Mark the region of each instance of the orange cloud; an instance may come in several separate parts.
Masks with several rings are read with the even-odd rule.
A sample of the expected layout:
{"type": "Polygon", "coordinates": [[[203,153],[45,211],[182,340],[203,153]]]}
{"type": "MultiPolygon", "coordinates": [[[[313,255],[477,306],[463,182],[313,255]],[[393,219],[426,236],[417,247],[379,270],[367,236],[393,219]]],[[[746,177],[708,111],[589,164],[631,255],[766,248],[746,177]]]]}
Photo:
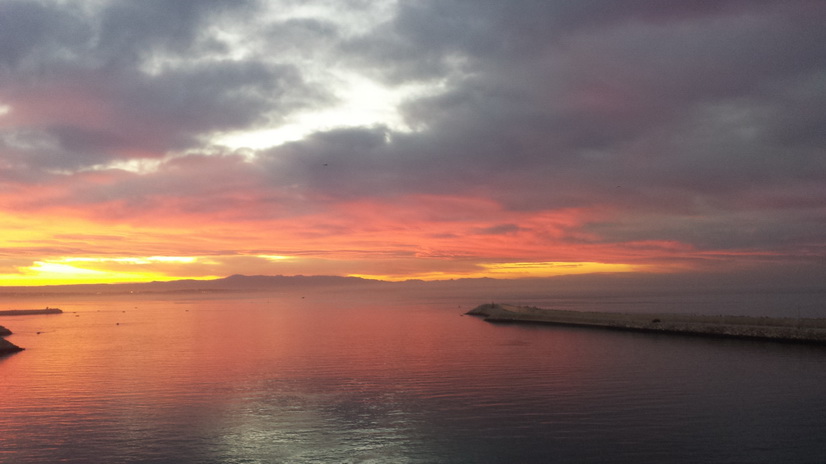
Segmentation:
{"type": "MultiPolygon", "coordinates": [[[[130,205],[127,198],[86,204],[59,203],[56,199],[66,192],[66,186],[58,182],[43,188],[26,190],[27,198],[0,196],[0,201],[37,204],[41,207],[23,215],[18,207],[0,214],[4,231],[0,243],[10,264],[0,266],[0,285],[22,285],[213,278],[234,274],[326,274],[364,276],[391,280],[478,277],[520,278],[601,272],[665,271],[694,268],[720,258],[712,253],[699,253],[690,246],[674,241],[609,242],[584,228],[588,223],[612,217],[613,211],[595,208],[573,208],[538,211],[511,211],[492,200],[468,196],[416,195],[387,199],[315,202],[312,210],[284,209],[277,214],[265,214],[279,205],[269,204],[265,190],[242,190],[232,195],[242,211],[218,205],[193,208],[192,200],[157,193],[130,205]],[[256,209],[266,212],[257,220],[253,213],[256,209]]],[[[90,183],[105,184],[135,177],[122,171],[85,172],[81,176],[90,183]]]]}

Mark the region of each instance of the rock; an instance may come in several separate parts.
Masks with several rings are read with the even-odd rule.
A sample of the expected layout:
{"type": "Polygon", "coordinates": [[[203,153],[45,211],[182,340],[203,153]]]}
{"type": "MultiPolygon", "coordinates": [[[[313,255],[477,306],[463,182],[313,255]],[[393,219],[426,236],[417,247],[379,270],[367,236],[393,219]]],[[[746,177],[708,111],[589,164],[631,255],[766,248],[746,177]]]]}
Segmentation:
{"type": "Polygon", "coordinates": [[[12,332],[8,329],[2,326],[0,326],[0,337],[2,337],[7,336],[12,334],[12,332]]]}
{"type": "Polygon", "coordinates": [[[8,341],[0,337],[0,356],[15,353],[23,350],[23,348],[19,347],[8,341]]]}

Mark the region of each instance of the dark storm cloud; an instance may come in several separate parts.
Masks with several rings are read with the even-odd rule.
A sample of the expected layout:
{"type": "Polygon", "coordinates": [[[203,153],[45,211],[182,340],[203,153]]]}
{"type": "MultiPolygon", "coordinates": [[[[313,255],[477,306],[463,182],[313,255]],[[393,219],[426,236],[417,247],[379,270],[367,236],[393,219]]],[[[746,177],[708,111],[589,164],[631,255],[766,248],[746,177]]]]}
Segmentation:
{"type": "Polygon", "coordinates": [[[121,88],[116,89],[116,95],[122,97],[118,111],[128,117],[127,121],[135,125],[129,129],[139,136],[144,132],[155,135],[168,144],[166,148],[184,148],[175,144],[175,136],[190,136],[213,130],[246,128],[262,122],[265,117],[276,118],[293,107],[289,100],[288,92],[308,92],[298,72],[290,66],[274,66],[256,62],[237,63],[221,62],[174,69],[154,77],[138,76],[135,80],[125,79],[120,81],[121,88]]]}
{"type": "Polygon", "coordinates": [[[219,0],[175,0],[115,1],[102,3],[100,7],[90,3],[54,3],[11,0],[0,3],[0,62],[6,78],[23,77],[36,77],[38,73],[53,73],[60,63],[103,68],[133,67],[156,52],[166,52],[176,54],[198,53],[209,49],[204,45],[215,44],[209,37],[208,23],[217,17],[238,15],[252,8],[255,2],[219,0]]]}
{"type": "Polygon", "coordinates": [[[0,49],[0,73],[5,83],[0,88],[0,102],[11,105],[17,126],[3,131],[6,141],[21,134],[37,134],[50,145],[50,150],[27,150],[25,146],[5,146],[7,156],[22,164],[62,169],[73,169],[104,163],[108,160],[164,156],[169,150],[181,150],[201,145],[197,138],[211,132],[243,129],[276,122],[291,111],[326,100],[325,90],[308,86],[297,67],[268,59],[233,60],[225,58],[230,46],[217,39],[211,28],[226,22],[232,24],[253,14],[250,2],[144,1],[105,3],[100,11],[83,10],[81,6],[20,3],[10,2],[1,6],[10,28],[0,28],[9,38],[0,49]],[[14,31],[24,28],[19,38],[14,31]]]}
{"type": "Polygon", "coordinates": [[[393,186],[403,175],[398,157],[394,156],[387,142],[387,128],[356,128],[317,133],[303,140],[276,147],[261,154],[258,162],[269,174],[271,181],[277,185],[305,192],[309,195],[340,199],[370,196],[379,192],[384,195],[393,195],[397,192],[393,186]]]}
{"type": "Polygon", "coordinates": [[[590,0],[573,2],[534,0],[517,0],[512,2],[459,0],[449,1],[426,0],[418,2],[402,2],[393,21],[367,35],[349,41],[344,47],[372,60],[371,64],[385,65],[386,78],[401,80],[425,77],[442,78],[451,68],[450,60],[458,61],[472,68],[486,65],[472,60],[492,60],[509,63],[527,59],[533,61],[542,58],[551,47],[564,46],[564,38],[579,33],[600,35],[618,25],[633,22],[643,24],[666,25],[688,20],[730,15],[749,9],[764,8],[772,2],[750,1],[730,1],[710,2],[702,0],[677,2],[659,2],[655,0],[624,1],[590,0]]]}
{"type": "Polygon", "coordinates": [[[365,128],[324,134],[269,151],[282,164],[275,172],[295,172],[294,183],[331,198],[381,194],[398,195],[421,192],[484,194],[516,210],[574,207],[613,207],[642,222],[633,227],[596,227],[606,240],[683,240],[701,247],[769,246],[796,240],[817,241],[824,237],[803,218],[819,215],[825,202],[826,160],[821,154],[826,97],[826,6],[821,2],[692,2],[616,1],[564,2],[530,1],[504,2],[436,1],[403,3],[393,21],[341,45],[346,58],[390,83],[427,82],[444,86],[444,91],[408,101],[404,109],[408,121],[418,132],[403,134],[365,128]],[[708,214],[708,222],[690,220],[708,214]],[[646,216],[661,215],[662,224],[646,216]]]}
{"type": "Polygon", "coordinates": [[[48,7],[38,2],[24,1],[5,1],[0,4],[0,75],[8,79],[11,70],[25,66],[27,61],[37,61],[36,57],[42,57],[79,44],[89,39],[89,34],[83,26],[82,21],[73,14],[48,7]]]}
{"type": "MultiPolygon", "coordinates": [[[[342,201],[424,195],[478,196],[494,200],[506,211],[545,211],[564,207],[606,211],[586,228],[594,242],[665,240],[684,241],[700,249],[752,247],[765,249],[823,242],[826,166],[822,150],[826,140],[826,1],[657,1],[653,0],[513,1],[429,0],[401,2],[389,21],[353,34],[329,17],[262,18],[259,2],[156,1],[108,2],[99,9],[32,2],[0,1],[0,104],[12,105],[13,125],[0,123],[1,177],[29,180],[39,168],[72,170],[118,160],[161,158],[171,150],[204,149],[203,137],[211,132],[276,125],[293,111],[324,106],[338,89],[318,84],[304,66],[309,62],[381,80],[388,85],[418,84],[432,92],[409,98],[400,110],[413,131],[404,132],[385,125],[331,129],[247,156],[194,156],[162,163],[158,172],[126,176],[123,182],[74,189],[73,197],[90,204],[103,199],[139,197],[133,208],[163,204],[162,192],[181,199],[180,208],[215,211],[225,206],[253,217],[243,206],[246,197],[265,217],[324,208],[342,201]],[[219,32],[229,26],[243,31],[236,44],[219,32]],[[248,49],[240,57],[228,58],[238,45],[248,49]]],[[[491,218],[490,227],[475,229],[479,234],[504,235],[521,231],[507,219],[491,218]]],[[[353,1],[345,8],[370,14],[368,2],[353,1]]]]}
{"type": "MultiPolygon", "coordinates": [[[[529,185],[565,176],[599,189],[599,183],[664,188],[684,186],[685,190],[714,194],[730,189],[728,183],[795,182],[799,177],[823,179],[824,165],[810,150],[822,141],[823,100],[826,95],[826,30],[820,26],[826,18],[826,6],[817,2],[606,2],[451,2],[405,3],[395,20],[373,35],[349,43],[350,51],[377,65],[395,81],[450,76],[447,92],[409,102],[405,113],[413,124],[428,128],[416,141],[421,152],[431,143],[452,161],[444,162],[445,174],[461,180],[455,167],[485,165],[498,175],[508,175],[506,167],[523,170],[529,185]]],[[[425,155],[422,162],[428,164],[434,161],[425,155]]],[[[595,192],[583,190],[585,198],[595,192]]]]}
{"type": "Polygon", "coordinates": [[[251,8],[255,2],[239,0],[142,0],[113,2],[106,7],[101,15],[96,54],[105,61],[122,62],[127,66],[146,57],[146,55],[159,50],[180,54],[209,51],[210,46],[221,49],[220,42],[209,40],[209,20],[220,14],[230,14],[237,11],[251,8]]]}
{"type": "Polygon", "coordinates": [[[92,77],[70,83],[67,75],[61,84],[44,83],[36,89],[20,89],[12,102],[42,100],[49,122],[13,131],[17,133],[40,133],[43,140],[51,140],[54,147],[50,152],[17,150],[29,160],[47,167],[74,168],[102,163],[108,159],[138,157],[160,157],[170,150],[199,146],[194,137],[215,130],[228,130],[245,128],[277,119],[285,112],[305,104],[286,92],[301,92],[304,87],[309,100],[313,91],[307,89],[298,73],[290,66],[277,66],[258,63],[235,63],[220,62],[172,69],[155,76],[134,73],[92,77]],[[68,99],[84,99],[80,107],[64,101],[68,99]],[[94,106],[88,117],[82,115],[94,106]]]}

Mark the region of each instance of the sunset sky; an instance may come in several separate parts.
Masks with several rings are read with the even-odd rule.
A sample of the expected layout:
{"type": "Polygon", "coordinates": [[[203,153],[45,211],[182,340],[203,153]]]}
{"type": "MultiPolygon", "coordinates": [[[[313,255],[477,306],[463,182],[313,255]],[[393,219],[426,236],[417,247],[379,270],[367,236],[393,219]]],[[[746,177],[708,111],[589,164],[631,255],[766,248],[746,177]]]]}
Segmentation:
{"type": "Polygon", "coordinates": [[[826,251],[826,1],[586,0],[318,0],[314,1],[164,0],[106,1],[0,0],[0,286],[218,278],[233,274],[334,275],[388,279],[515,278],[598,272],[680,273],[823,270],[826,251]]]}

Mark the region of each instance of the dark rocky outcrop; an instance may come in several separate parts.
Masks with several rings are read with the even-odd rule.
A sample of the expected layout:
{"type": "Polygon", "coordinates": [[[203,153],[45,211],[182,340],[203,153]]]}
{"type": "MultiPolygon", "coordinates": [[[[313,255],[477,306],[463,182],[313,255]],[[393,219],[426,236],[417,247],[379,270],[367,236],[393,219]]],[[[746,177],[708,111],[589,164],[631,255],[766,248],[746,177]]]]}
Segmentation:
{"type": "MultiPolygon", "coordinates": [[[[3,338],[0,338],[0,357],[1,356],[18,352],[23,350],[23,348],[19,347],[8,341],[3,338]]],[[[2,337],[13,334],[12,332],[6,328],[0,325],[0,337],[2,337]]]]}
{"type": "Polygon", "coordinates": [[[24,350],[23,348],[19,347],[8,341],[0,337],[0,356],[15,353],[24,350]]]}

